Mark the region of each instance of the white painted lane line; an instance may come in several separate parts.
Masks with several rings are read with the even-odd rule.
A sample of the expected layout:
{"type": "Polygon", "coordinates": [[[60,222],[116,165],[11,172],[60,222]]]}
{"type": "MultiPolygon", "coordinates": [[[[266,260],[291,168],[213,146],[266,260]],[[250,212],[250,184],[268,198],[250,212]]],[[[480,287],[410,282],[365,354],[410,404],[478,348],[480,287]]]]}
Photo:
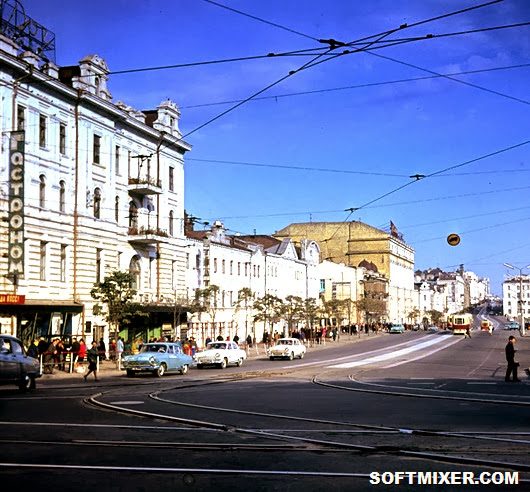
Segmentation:
{"type": "MultiPolygon", "coordinates": [[[[446,337],[436,337],[438,338],[431,339],[403,349],[372,357],[366,358],[362,360],[350,362],[329,366],[327,368],[351,368],[375,363],[391,359],[394,359],[402,356],[442,342],[446,341],[446,337]]],[[[399,363],[405,363],[404,361],[399,363]]]]}
{"type": "MultiPolygon", "coordinates": [[[[362,353],[354,354],[333,359],[337,361],[356,358],[361,357],[366,357],[367,355],[384,352],[384,351],[405,345],[410,345],[416,342],[418,340],[413,339],[389,347],[385,347],[362,353]]],[[[329,361],[318,361],[316,362],[310,362],[306,363],[294,364],[287,366],[283,366],[282,369],[296,368],[308,366],[321,365],[329,361]]],[[[428,335],[421,339],[426,340],[436,335],[428,335]]],[[[307,352],[310,354],[312,352],[307,352]]]]}
{"type": "Polygon", "coordinates": [[[437,352],[457,343],[463,339],[461,338],[456,338],[445,345],[441,347],[432,350],[421,354],[416,357],[407,359],[403,361],[397,362],[383,367],[383,369],[389,368],[396,367],[400,365],[416,361],[431,355],[437,352]]]}
{"type": "Polygon", "coordinates": [[[466,384],[475,385],[496,385],[499,383],[495,382],[466,382],[466,384]]]}

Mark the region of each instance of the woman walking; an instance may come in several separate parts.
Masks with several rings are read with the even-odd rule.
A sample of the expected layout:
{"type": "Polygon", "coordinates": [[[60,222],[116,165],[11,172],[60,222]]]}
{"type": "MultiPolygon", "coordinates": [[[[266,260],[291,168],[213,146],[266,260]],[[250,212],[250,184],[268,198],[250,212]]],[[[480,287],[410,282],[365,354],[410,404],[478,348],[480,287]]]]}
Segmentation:
{"type": "Polygon", "coordinates": [[[89,362],[88,368],[88,372],[84,377],[85,383],[89,374],[93,372],[94,374],[95,381],[98,381],[97,374],[98,349],[96,341],[92,341],[92,347],[88,350],[87,354],[88,364],[89,362]]]}

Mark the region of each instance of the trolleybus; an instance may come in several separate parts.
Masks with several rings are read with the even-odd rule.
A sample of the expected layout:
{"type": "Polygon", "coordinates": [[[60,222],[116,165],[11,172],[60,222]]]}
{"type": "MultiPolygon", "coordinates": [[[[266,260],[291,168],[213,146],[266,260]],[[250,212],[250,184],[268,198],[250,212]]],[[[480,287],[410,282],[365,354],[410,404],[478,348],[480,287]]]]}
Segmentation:
{"type": "Polygon", "coordinates": [[[453,334],[466,334],[467,330],[471,330],[473,323],[473,318],[472,314],[466,313],[461,314],[453,314],[448,316],[448,329],[452,330],[453,334]]]}

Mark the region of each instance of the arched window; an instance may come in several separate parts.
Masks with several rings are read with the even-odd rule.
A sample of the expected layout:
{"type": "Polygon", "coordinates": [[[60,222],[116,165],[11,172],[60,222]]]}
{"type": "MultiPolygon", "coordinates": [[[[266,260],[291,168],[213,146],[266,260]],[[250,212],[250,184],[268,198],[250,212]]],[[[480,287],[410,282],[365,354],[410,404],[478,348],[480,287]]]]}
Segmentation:
{"type": "Polygon", "coordinates": [[[133,200],[129,204],[129,227],[132,228],[137,228],[138,226],[138,209],[133,200]]]}
{"type": "Polygon", "coordinates": [[[140,264],[140,259],[138,255],[134,255],[131,259],[129,267],[129,271],[132,276],[132,281],[131,288],[135,290],[139,290],[140,286],[141,269],[140,264]]]}
{"type": "Polygon", "coordinates": [[[115,198],[115,220],[117,224],[119,221],[119,198],[117,195],[115,198]]]}
{"type": "Polygon", "coordinates": [[[174,219],[174,214],[172,210],[169,213],[169,235],[172,236],[173,236],[174,230],[174,223],[173,225],[174,219]]]}
{"type": "Polygon", "coordinates": [[[59,183],[59,211],[62,213],[66,212],[65,211],[65,191],[66,193],[65,186],[65,181],[61,180],[59,183]]]}
{"type": "Polygon", "coordinates": [[[94,217],[99,219],[101,214],[101,190],[97,187],[94,191],[93,209],[94,217]]]}
{"type": "Polygon", "coordinates": [[[39,180],[39,206],[40,208],[44,208],[46,203],[46,186],[45,177],[44,175],[40,175],[39,180]]]}

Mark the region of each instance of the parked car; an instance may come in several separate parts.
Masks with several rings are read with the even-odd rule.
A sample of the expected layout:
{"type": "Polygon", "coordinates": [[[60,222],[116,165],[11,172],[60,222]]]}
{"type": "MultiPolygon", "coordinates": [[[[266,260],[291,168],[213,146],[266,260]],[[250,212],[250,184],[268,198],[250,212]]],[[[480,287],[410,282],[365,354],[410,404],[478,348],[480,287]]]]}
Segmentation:
{"type": "Polygon", "coordinates": [[[275,345],[268,349],[268,353],[270,360],[274,360],[276,358],[286,358],[292,360],[296,357],[301,359],[305,356],[306,350],[305,345],[301,343],[299,339],[293,338],[282,338],[277,340],[275,345]]]}
{"type": "Polygon", "coordinates": [[[122,367],[126,372],[127,376],[131,377],[138,373],[145,372],[149,372],[159,377],[171,372],[177,372],[181,374],[186,374],[193,361],[192,357],[183,353],[180,344],[169,342],[157,342],[155,343],[147,343],[142,346],[138,354],[125,356],[122,362],[122,367]]]}
{"type": "Polygon", "coordinates": [[[520,326],[518,322],[512,321],[511,322],[505,323],[503,328],[505,329],[503,330],[519,330],[520,328],[520,326]]]}
{"type": "Polygon", "coordinates": [[[208,344],[204,350],[195,354],[195,360],[197,364],[197,368],[201,369],[207,365],[215,365],[223,369],[227,367],[229,364],[233,364],[237,366],[241,366],[246,358],[246,352],[240,348],[234,341],[215,341],[208,344]]]}
{"type": "Polygon", "coordinates": [[[26,355],[22,342],[18,339],[10,335],[4,334],[0,334],[0,384],[13,384],[18,386],[20,390],[33,389],[36,387],[36,379],[42,376],[38,360],[26,355]]]}
{"type": "Polygon", "coordinates": [[[389,331],[389,333],[404,333],[405,330],[404,325],[400,324],[393,324],[395,323],[391,324],[389,331]]]}
{"type": "Polygon", "coordinates": [[[437,326],[433,325],[429,325],[427,328],[427,331],[430,332],[438,332],[439,330],[437,326]]]}

